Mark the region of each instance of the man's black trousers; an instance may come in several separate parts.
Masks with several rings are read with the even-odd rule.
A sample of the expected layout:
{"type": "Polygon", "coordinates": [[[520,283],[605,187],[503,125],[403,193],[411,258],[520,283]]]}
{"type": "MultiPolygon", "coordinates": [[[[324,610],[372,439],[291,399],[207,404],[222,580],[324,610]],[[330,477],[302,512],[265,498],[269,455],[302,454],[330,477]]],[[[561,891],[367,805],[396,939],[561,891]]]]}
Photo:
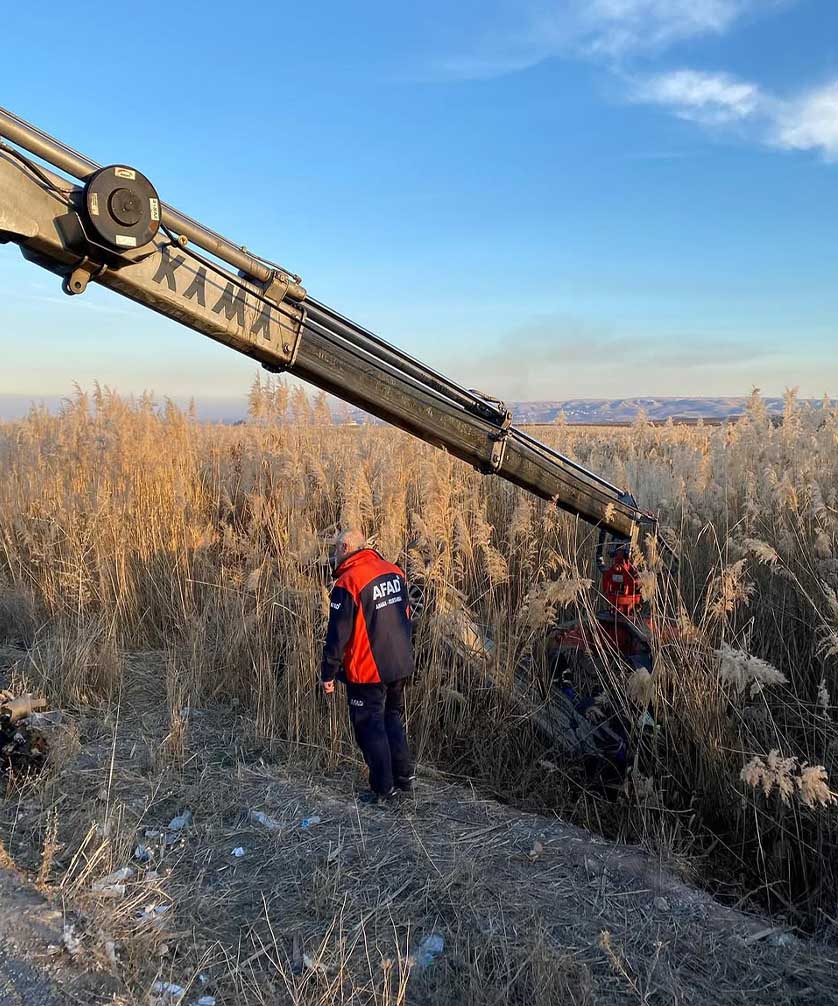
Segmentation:
{"type": "Polygon", "coordinates": [[[389,794],[398,781],[408,779],[413,775],[414,767],[404,728],[404,689],[409,678],[385,684],[361,684],[347,683],[346,687],[350,718],[354,735],[369,769],[370,789],[379,794],[389,794]]]}

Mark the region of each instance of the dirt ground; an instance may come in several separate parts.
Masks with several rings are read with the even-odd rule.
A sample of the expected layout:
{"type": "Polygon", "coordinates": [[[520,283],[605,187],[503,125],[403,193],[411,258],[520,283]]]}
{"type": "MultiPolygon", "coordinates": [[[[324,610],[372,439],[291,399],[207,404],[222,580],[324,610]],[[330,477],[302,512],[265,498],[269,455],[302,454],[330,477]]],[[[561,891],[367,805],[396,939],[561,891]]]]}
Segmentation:
{"type": "Polygon", "coordinates": [[[63,994],[60,987],[62,964],[49,948],[61,945],[63,930],[62,913],[33,891],[24,878],[12,870],[0,870],[0,1003],[10,1006],[61,1006],[71,1000],[63,994]]]}
{"type": "Polygon", "coordinates": [[[43,778],[7,796],[0,813],[0,831],[10,858],[31,880],[40,872],[42,896],[7,869],[0,877],[0,940],[3,952],[0,1004],[100,1003],[223,1006],[235,1004],[555,1004],[824,1004],[838,1002],[838,951],[785,930],[780,924],[722,906],[638,849],[614,845],[564,822],[518,811],[426,771],[415,794],[394,807],[365,807],[356,802],[357,772],[339,766],[331,775],[314,777],[286,755],[241,742],[242,730],[226,708],[192,709],[175,731],[149,657],[128,657],[133,685],[111,712],[68,711],[53,736],[53,762],[43,778]],[[109,873],[122,867],[126,875],[97,886],[109,873]],[[436,937],[437,955],[422,953],[436,937]]]}

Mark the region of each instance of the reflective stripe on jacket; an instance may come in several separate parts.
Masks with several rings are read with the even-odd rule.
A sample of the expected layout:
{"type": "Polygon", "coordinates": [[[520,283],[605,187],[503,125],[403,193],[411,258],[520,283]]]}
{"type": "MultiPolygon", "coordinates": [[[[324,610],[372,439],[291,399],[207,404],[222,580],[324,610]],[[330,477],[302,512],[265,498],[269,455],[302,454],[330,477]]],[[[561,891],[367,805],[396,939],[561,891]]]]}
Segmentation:
{"type": "Polygon", "coordinates": [[[373,549],[362,549],[347,557],[336,570],[336,582],[331,593],[328,629],[321,669],[322,681],[332,680],[338,676],[351,683],[366,684],[395,681],[410,675],[414,669],[407,587],[404,572],[397,566],[388,562],[373,549]]]}

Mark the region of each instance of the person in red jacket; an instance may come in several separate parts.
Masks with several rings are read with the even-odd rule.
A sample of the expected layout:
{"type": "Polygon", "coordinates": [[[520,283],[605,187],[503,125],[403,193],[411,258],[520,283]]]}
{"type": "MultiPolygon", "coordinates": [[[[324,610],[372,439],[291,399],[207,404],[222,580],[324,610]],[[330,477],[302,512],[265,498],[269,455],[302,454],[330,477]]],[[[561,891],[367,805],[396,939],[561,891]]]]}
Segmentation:
{"type": "Polygon", "coordinates": [[[414,786],[414,766],[404,728],[404,688],[414,671],[411,622],[405,574],[399,567],[388,562],[372,548],[366,548],[364,536],[358,531],[345,531],[339,536],[335,550],[335,583],[330,596],[329,620],[321,668],[321,687],[326,694],[333,694],[336,679],[345,683],[350,718],[354,735],[369,770],[370,792],[360,798],[366,802],[393,799],[399,790],[408,791],[414,786]]]}
{"type": "Polygon", "coordinates": [[[609,604],[618,612],[626,616],[631,616],[637,613],[643,601],[639,583],[638,571],[631,561],[629,545],[621,545],[615,550],[612,565],[604,570],[602,580],[602,591],[609,604]]]}

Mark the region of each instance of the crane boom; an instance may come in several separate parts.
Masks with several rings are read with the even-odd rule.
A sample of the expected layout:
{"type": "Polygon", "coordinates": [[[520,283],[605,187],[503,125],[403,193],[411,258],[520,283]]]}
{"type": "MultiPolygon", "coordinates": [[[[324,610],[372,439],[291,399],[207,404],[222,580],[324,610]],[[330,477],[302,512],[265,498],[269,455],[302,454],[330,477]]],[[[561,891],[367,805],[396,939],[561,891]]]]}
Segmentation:
{"type": "Polygon", "coordinates": [[[640,510],[630,494],[514,427],[506,405],[455,383],[309,296],[294,273],[256,256],[160,201],[150,183],[136,169],[118,165],[104,168],[8,112],[0,112],[0,150],[0,242],[16,242],[26,259],[62,277],[65,293],[80,295],[91,280],[204,334],[260,362],[267,370],[292,374],[465,461],[486,474],[493,473],[613,535],[633,541],[656,532],[656,518],[640,510]],[[22,148],[82,182],[80,186],[34,161],[17,148],[22,148]]]}

